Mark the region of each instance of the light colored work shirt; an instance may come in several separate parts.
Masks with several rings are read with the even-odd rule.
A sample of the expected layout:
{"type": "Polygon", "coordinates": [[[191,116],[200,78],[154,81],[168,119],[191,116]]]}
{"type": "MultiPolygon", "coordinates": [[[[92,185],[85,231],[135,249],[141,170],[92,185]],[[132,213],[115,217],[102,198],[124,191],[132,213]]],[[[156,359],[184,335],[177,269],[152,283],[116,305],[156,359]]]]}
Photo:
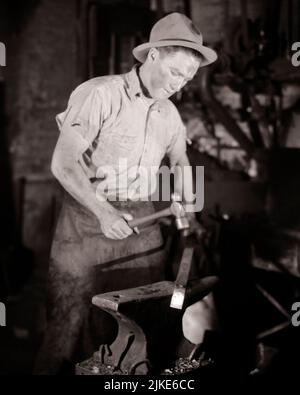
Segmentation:
{"type": "Polygon", "coordinates": [[[71,94],[67,108],[63,113],[58,114],[56,118],[61,134],[61,138],[66,138],[72,145],[71,149],[75,151],[82,167],[88,178],[93,181],[99,180],[100,190],[108,197],[113,196],[129,198],[133,200],[142,195],[149,195],[154,191],[144,185],[149,183],[150,178],[157,173],[162,160],[165,155],[169,156],[171,166],[174,166],[186,150],[186,129],[175,106],[168,100],[161,100],[155,101],[144,96],[140,84],[135,66],[130,72],[122,75],[107,76],[94,78],[85,82],[77,87],[71,94]],[[149,179],[149,170],[151,174],[149,179]]]}

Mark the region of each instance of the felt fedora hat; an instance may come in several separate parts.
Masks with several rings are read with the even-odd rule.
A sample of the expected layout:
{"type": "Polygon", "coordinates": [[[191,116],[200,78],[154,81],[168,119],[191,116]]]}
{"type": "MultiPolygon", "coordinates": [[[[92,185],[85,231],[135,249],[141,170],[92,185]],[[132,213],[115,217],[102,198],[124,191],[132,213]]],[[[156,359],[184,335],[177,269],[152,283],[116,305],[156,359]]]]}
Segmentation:
{"type": "Polygon", "coordinates": [[[153,27],[150,34],[149,42],[139,45],[133,49],[133,56],[139,61],[143,63],[146,59],[149,49],[153,47],[176,46],[180,46],[190,48],[196,50],[205,57],[200,67],[213,63],[217,59],[217,55],[215,51],[203,45],[203,37],[201,33],[194,25],[188,17],[180,13],[175,12],[168,15],[159,20],[153,27]]]}

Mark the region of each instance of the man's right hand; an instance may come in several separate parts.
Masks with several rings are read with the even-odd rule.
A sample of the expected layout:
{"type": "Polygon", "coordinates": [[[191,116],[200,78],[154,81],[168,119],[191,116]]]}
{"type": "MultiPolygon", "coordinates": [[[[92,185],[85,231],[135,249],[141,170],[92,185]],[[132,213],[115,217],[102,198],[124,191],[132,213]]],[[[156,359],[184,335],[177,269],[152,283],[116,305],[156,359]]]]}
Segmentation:
{"type": "Polygon", "coordinates": [[[133,219],[132,214],[122,212],[117,210],[113,210],[106,213],[102,213],[100,220],[100,224],[102,232],[107,238],[114,239],[123,239],[129,236],[133,233],[133,229],[129,227],[127,221],[133,219]]]}

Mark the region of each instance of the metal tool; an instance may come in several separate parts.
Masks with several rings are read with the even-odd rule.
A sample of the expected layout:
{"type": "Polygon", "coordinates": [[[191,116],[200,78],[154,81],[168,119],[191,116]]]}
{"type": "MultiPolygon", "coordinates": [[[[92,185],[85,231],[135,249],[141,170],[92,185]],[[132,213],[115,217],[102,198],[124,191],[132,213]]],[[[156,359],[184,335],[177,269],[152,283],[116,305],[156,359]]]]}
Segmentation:
{"type": "Polygon", "coordinates": [[[179,268],[171,300],[170,307],[177,309],[182,309],[185,297],[188,280],[191,267],[194,249],[193,247],[188,247],[184,249],[179,268]]]}
{"type": "MultiPolygon", "coordinates": [[[[176,228],[181,231],[183,236],[185,235],[185,231],[189,228],[189,224],[185,209],[183,205],[180,201],[180,196],[175,193],[171,195],[172,203],[170,207],[153,214],[140,218],[128,221],[129,226],[133,228],[146,223],[166,216],[173,215],[175,216],[175,220],[176,228]]],[[[172,297],[170,307],[178,309],[182,309],[185,297],[186,286],[187,284],[192,261],[193,251],[193,247],[184,249],[172,297]]]]}
{"type": "Polygon", "coordinates": [[[185,209],[182,203],[178,199],[177,194],[173,194],[171,198],[172,198],[172,204],[168,208],[161,210],[157,212],[144,217],[139,218],[127,221],[130,227],[134,228],[140,225],[171,215],[175,216],[175,220],[176,226],[178,230],[189,229],[189,223],[187,218],[185,209]]]}

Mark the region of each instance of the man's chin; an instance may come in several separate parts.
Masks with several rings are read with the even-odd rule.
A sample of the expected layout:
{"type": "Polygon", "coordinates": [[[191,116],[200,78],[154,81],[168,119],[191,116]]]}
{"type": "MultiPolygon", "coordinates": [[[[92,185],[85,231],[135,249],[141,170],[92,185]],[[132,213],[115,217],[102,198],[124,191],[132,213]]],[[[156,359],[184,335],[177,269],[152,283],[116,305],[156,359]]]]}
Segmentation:
{"type": "Polygon", "coordinates": [[[164,100],[168,99],[171,95],[167,93],[167,92],[163,90],[164,91],[156,92],[154,93],[152,97],[155,100],[164,100]]]}

